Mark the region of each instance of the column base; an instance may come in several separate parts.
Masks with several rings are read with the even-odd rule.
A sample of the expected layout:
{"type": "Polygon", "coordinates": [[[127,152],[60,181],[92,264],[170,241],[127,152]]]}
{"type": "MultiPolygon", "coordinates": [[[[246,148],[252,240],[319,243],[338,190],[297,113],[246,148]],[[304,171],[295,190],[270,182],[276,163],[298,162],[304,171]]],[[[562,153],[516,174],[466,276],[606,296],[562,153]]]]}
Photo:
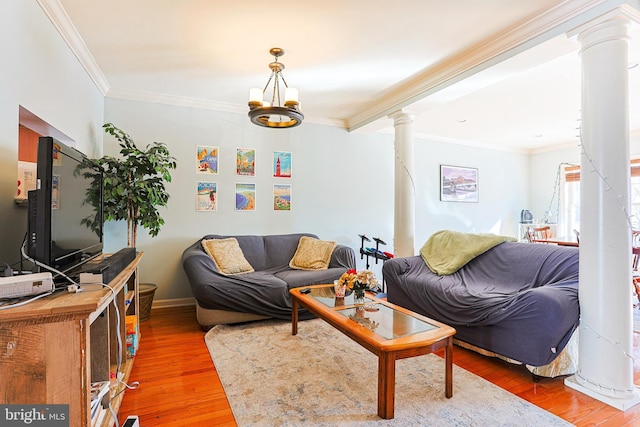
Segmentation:
{"type": "Polygon", "coordinates": [[[592,389],[590,389],[578,383],[574,375],[564,379],[565,385],[604,403],[617,409],[624,411],[640,403],[640,394],[638,394],[638,389],[636,386],[636,391],[633,396],[622,398],[616,398],[604,395],[592,389]]]}

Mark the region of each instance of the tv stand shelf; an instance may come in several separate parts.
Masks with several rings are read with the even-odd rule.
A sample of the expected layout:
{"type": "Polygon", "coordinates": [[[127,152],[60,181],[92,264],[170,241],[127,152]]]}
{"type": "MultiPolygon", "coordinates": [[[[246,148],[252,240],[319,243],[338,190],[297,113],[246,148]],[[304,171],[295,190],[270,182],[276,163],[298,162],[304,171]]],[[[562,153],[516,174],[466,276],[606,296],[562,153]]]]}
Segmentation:
{"type": "MultiPolygon", "coordinates": [[[[114,278],[108,285],[114,289],[115,295],[107,288],[72,293],[61,291],[22,306],[0,311],[0,404],[69,404],[69,426],[110,426],[114,424],[109,409],[101,411],[101,419],[91,419],[91,407],[90,386],[92,382],[108,381],[115,372],[119,356],[121,361],[118,376],[127,383],[135,359],[127,359],[126,344],[125,315],[139,314],[138,281],[138,266],[143,254],[138,252],[135,259],[114,278]],[[120,314],[119,328],[113,303],[114,299],[120,314]],[[121,338],[122,348],[118,346],[118,334],[121,338]]],[[[110,404],[117,414],[124,393],[120,393],[110,404]]],[[[125,386],[112,382],[111,396],[122,390],[125,386]]]]}

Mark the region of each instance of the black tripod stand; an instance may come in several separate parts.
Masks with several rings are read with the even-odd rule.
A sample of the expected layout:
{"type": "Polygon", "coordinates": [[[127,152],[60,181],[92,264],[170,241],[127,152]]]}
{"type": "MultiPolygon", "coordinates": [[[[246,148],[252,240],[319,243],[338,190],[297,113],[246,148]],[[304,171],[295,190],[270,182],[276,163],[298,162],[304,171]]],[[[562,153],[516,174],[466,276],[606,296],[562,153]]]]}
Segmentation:
{"type": "MultiPolygon", "coordinates": [[[[366,255],[366,269],[368,270],[370,266],[369,258],[372,257],[375,259],[375,263],[378,264],[378,260],[382,260],[383,262],[393,257],[393,255],[386,252],[384,252],[379,249],[380,245],[387,245],[381,238],[373,237],[373,239],[376,243],[376,247],[374,248],[364,246],[365,241],[369,242],[372,240],[363,234],[360,234],[361,242],[360,254],[362,260],[366,255]]],[[[374,292],[385,292],[384,277],[382,279],[381,289],[374,290],[374,292]]]]}

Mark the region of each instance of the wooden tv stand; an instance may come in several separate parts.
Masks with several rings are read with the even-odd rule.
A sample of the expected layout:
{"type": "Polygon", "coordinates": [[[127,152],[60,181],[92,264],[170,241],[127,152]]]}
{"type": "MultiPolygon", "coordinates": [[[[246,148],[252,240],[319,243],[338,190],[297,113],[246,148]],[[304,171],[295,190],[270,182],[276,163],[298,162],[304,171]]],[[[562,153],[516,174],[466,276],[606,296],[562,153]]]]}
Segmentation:
{"type": "MultiPolygon", "coordinates": [[[[116,372],[119,346],[117,336],[121,338],[119,377],[127,383],[135,359],[127,359],[126,344],[125,315],[139,314],[138,281],[138,265],[143,254],[139,252],[135,259],[109,283],[116,293],[115,303],[120,311],[119,330],[113,303],[114,296],[108,288],[70,293],[66,291],[60,291],[25,305],[0,311],[0,404],[69,404],[69,426],[112,426],[114,422],[108,408],[101,411],[101,419],[91,419],[90,386],[92,382],[109,381],[111,374],[116,372]]],[[[111,397],[124,389],[124,385],[112,381],[111,397]]],[[[110,403],[117,414],[124,392],[110,403]]]]}

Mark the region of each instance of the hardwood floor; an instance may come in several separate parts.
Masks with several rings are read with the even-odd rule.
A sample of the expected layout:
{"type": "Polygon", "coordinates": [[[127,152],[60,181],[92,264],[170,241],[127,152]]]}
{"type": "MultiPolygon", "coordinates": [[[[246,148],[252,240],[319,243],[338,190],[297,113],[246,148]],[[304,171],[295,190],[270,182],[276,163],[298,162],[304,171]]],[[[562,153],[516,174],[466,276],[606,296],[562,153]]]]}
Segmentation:
{"type": "Polygon", "coordinates": [[[138,389],[126,391],[119,414],[120,426],[128,415],[138,415],[141,427],[163,426],[237,426],[204,341],[204,333],[200,328],[195,317],[195,306],[153,310],[149,320],[140,323],[141,341],[129,382],[140,381],[138,389]]]}
{"type": "MultiPolygon", "coordinates": [[[[162,426],[236,426],[234,418],[203,339],[204,334],[195,320],[195,307],[178,307],[153,310],[150,320],[141,323],[141,340],[130,381],[140,381],[140,387],[126,392],[119,415],[121,425],[127,415],[139,415],[141,427],[162,426]]],[[[640,426],[640,405],[622,412],[565,386],[562,378],[549,379],[544,377],[537,383],[533,382],[530,374],[524,367],[513,365],[454,346],[454,363],[463,368],[578,426],[640,426]]],[[[640,381],[640,334],[634,334],[635,382],[640,381]]]]}

